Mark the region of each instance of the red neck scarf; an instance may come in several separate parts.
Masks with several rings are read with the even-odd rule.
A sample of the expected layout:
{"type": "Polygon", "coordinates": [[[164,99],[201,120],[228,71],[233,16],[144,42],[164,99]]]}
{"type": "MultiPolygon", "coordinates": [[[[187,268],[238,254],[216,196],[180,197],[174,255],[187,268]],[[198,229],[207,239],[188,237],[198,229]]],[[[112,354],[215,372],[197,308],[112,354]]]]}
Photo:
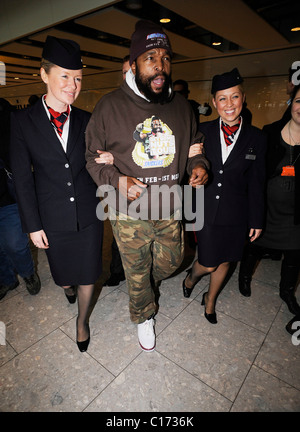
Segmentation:
{"type": "Polygon", "coordinates": [[[236,133],[239,128],[241,122],[241,118],[239,118],[239,120],[237,124],[232,126],[230,126],[225,123],[221,120],[221,128],[223,132],[226,145],[229,146],[234,143],[234,137],[236,133]]]}
{"type": "Polygon", "coordinates": [[[64,112],[60,113],[55,111],[47,105],[45,98],[44,100],[46,105],[49,111],[50,115],[50,120],[55,129],[58,133],[62,137],[63,127],[68,118],[70,111],[70,107],[68,106],[67,110],[64,112]]]}

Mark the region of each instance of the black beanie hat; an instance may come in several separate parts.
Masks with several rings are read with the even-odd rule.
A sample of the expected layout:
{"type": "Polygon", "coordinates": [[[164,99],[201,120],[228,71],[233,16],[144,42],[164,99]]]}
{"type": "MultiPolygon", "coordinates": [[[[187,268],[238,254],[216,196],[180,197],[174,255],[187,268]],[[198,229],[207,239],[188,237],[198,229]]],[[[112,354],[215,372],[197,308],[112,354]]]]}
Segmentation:
{"type": "Polygon", "coordinates": [[[130,66],[135,61],[138,56],[149,50],[153,48],[162,48],[167,50],[172,57],[172,51],[170,43],[168,37],[161,26],[154,23],[150,21],[145,20],[141,20],[136,23],[135,32],[132,34],[130,50],[130,66]]]}
{"type": "Polygon", "coordinates": [[[222,90],[236,86],[242,83],[243,82],[243,78],[241,77],[237,68],[234,68],[232,71],[224,73],[220,75],[215,75],[213,78],[212,83],[211,94],[215,94],[217,91],[222,90]]]}
{"type": "Polygon", "coordinates": [[[47,36],[42,55],[43,58],[58,66],[62,67],[66,69],[75,70],[82,69],[82,63],[80,51],[80,47],[75,41],[64,39],[59,39],[55,37],[51,36],[47,36]]]}

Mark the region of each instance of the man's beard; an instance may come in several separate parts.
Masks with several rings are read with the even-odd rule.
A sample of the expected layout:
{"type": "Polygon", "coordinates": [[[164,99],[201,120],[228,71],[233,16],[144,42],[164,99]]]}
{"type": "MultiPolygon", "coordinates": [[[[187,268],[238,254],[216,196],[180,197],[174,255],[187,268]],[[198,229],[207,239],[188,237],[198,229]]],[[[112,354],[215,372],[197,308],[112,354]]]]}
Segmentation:
{"type": "Polygon", "coordinates": [[[161,72],[154,75],[148,78],[144,78],[140,73],[137,64],[136,66],[136,73],[135,78],[137,86],[139,90],[150,102],[163,104],[167,102],[169,98],[169,88],[171,84],[171,77],[166,74],[165,72],[161,72]],[[156,77],[163,75],[165,80],[164,84],[162,88],[161,92],[157,93],[154,92],[151,87],[151,83],[156,77]]]}

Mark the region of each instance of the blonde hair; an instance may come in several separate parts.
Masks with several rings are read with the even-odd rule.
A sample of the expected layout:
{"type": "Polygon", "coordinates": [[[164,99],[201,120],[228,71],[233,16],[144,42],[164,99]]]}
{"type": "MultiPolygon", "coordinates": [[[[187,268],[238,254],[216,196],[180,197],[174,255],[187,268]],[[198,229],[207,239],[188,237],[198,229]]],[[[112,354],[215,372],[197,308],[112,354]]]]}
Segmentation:
{"type": "Polygon", "coordinates": [[[56,66],[55,64],[43,58],[42,57],[41,64],[41,69],[42,67],[45,71],[47,75],[49,74],[52,67],[56,66]]]}

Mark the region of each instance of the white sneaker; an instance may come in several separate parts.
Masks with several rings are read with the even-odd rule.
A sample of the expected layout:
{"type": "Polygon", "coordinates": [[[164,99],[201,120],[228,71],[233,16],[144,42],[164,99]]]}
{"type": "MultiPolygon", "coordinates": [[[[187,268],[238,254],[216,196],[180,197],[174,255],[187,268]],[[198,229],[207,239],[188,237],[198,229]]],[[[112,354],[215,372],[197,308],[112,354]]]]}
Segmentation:
{"type": "Polygon", "coordinates": [[[156,338],[155,334],[154,327],[155,322],[154,321],[153,316],[152,316],[142,323],[138,324],[138,336],[140,345],[143,350],[147,352],[150,352],[154,350],[156,342],[156,338]]]}

